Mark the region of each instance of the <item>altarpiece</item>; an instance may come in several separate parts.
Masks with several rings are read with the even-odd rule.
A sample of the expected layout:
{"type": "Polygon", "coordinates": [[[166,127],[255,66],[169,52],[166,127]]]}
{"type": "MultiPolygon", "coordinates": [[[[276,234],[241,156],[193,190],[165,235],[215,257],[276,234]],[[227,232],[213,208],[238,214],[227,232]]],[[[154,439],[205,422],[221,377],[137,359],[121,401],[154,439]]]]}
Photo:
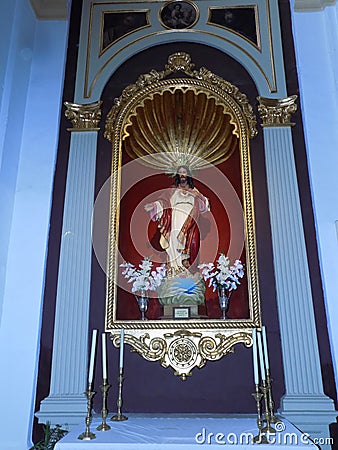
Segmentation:
{"type": "Polygon", "coordinates": [[[107,275],[106,331],[110,332],[114,343],[118,345],[120,327],[125,328],[125,341],[147,360],[158,361],[165,367],[171,366],[183,380],[190,375],[193,367],[201,367],[209,360],[216,360],[234,350],[234,345],[240,343],[248,346],[252,344],[251,329],[261,325],[256,256],[254,213],[250,160],[250,139],[257,134],[253,110],[246,97],[238,88],[205,68],[195,69],[189,54],[178,52],[169,56],[168,62],[163,71],[153,71],[141,75],[135,83],[127,87],[115,102],[106,119],[105,137],[112,142],[112,159],[107,275]],[[201,242],[196,260],[189,263],[196,270],[198,263],[215,260],[222,251],[232,260],[241,259],[245,266],[245,278],[232,297],[227,320],[220,319],[212,289],[206,287],[205,304],[199,306],[197,315],[188,319],[165,317],[156,298],[151,298],[147,321],[141,320],[133,294],[121,275],[120,266],[125,260],[137,264],[142,257],[150,257],[154,262],[165,263],[163,255],[152,241],[152,236],[156,231],[156,225],[151,222],[143,207],[156,190],[156,195],[172,183],[164,172],[183,164],[193,168],[198,189],[209,198],[211,206],[209,215],[200,226],[201,242]]]}

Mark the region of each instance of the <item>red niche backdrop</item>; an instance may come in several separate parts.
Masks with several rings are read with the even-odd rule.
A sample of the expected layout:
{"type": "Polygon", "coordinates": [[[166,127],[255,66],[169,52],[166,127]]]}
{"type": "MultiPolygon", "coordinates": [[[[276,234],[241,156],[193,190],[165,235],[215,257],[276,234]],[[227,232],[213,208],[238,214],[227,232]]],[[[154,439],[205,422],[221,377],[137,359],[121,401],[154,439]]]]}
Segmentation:
{"type": "MultiPolygon", "coordinates": [[[[193,270],[197,270],[197,265],[201,263],[215,262],[221,252],[228,255],[232,265],[236,259],[240,259],[245,266],[244,224],[240,156],[238,148],[228,160],[219,165],[200,170],[192,174],[195,186],[203,195],[209,199],[210,211],[200,215],[198,221],[200,240],[199,250],[195,261],[191,261],[193,270]]],[[[159,246],[159,234],[157,221],[152,221],[148,212],[145,211],[144,206],[162,197],[168,189],[173,189],[174,179],[166,174],[146,167],[136,160],[132,160],[124,151],[122,161],[120,210],[118,248],[118,264],[129,262],[137,267],[144,257],[151,258],[154,268],[166,262],[167,253],[159,246]]],[[[130,283],[125,279],[119,266],[117,281],[117,320],[135,320],[140,319],[140,312],[130,283]]],[[[247,274],[246,273],[239,286],[232,294],[229,309],[226,316],[231,319],[249,319],[249,308],[247,274]]],[[[211,319],[219,319],[221,315],[217,293],[207,284],[205,306],[199,306],[199,313],[211,319]]],[[[156,297],[156,292],[152,292],[147,313],[147,319],[159,319],[163,313],[162,308],[156,297]]]]}

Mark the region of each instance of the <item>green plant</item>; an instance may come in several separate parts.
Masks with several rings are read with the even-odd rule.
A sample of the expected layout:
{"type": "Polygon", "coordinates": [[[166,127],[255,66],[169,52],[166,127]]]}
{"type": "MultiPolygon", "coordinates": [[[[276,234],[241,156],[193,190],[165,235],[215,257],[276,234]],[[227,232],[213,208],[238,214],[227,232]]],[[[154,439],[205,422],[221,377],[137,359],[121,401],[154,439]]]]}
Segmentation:
{"type": "Polygon", "coordinates": [[[53,450],[55,445],[61,438],[65,436],[68,432],[67,430],[62,429],[60,425],[55,425],[55,427],[51,427],[49,422],[48,422],[43,426],[44,432],[44,439],[39,442],[33,446],[30,450],[53,450]]]}

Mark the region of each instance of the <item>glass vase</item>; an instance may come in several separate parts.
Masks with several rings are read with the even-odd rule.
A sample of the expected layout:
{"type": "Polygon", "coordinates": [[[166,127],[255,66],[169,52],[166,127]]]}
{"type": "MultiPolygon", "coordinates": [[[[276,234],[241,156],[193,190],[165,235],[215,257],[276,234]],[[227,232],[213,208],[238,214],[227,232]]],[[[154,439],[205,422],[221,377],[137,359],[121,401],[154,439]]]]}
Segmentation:
{"type": "Polygon", "coordinates": [[[223,286],[219,286],[218,289],[218,293],[219,303],[222,314],[221,318],[224,320],[228,318],[226,314],[229,307],[229,296],[227,295],[227,291],[225,287],[223,286]]]}
{"type": "Polygon", "coordinates": [[[135,294],[135,297],[137,301],[139,309],[141,313],[141,320],[147,320],[145,316],[145,314],[148,308],[148,304],[149,300],[148,295],[146,290],[141,290],[139,294],[135,294]]]}

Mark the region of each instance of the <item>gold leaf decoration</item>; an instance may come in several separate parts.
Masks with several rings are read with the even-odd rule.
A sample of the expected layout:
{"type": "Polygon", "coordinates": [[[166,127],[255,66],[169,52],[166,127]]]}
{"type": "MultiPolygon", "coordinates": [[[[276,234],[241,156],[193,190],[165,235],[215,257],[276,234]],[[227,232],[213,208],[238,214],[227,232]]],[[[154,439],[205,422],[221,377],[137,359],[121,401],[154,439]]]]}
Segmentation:
{"type": "Polygon", "coordinates": [[[132,158],[139,157],[146,157],[147,164],[157,167],[174,170],[179,164],[185,164],[194,169],[200,169],[209,164],[220,164],[231,156],[237,145],[236,129],[223,105],[219,104],[214,97],[209,96],[204,92],[198,92],[192,88],[176,87],[171,90],[167,90],[153,94],[145,99],[128,118],[122,138],[124,142],[124,149],[132,158]]]}

